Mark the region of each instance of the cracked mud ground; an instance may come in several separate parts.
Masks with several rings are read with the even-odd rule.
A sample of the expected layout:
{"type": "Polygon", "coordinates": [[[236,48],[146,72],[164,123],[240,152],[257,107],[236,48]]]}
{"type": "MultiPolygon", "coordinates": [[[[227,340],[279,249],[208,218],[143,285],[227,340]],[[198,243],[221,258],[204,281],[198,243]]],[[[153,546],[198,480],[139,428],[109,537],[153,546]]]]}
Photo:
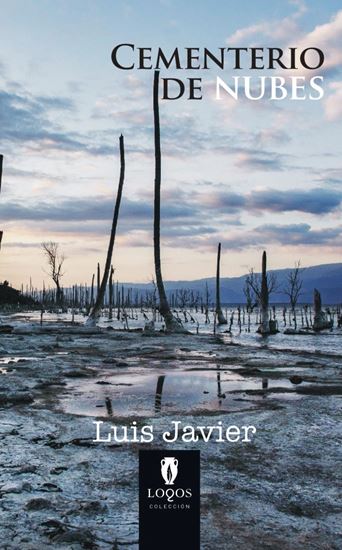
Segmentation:
{"type": "Polygon", "coordinates": [[[171,444],[176,449],[201,449],[201,546],[202,550],[231,549],[337,549],[342,547],[339,492],[340,482],[340,404],[342,355],[294,351],[281,351],[262,346],[238,346],[220,337],[207,336],[143,337],[138,333],[101,330],[91,335],[65,326],[49,333],[24,331],[0,336],[0,416],[1,420],[0,483],[0,545],[2,549],[138,549],[138,453],[140,448],[171,448],[159,437],[175,418],[192,425],[215,424],[219,418],[225,425],[256,425],[257,431],[251,443],[206,442],[171,444]],[[151,444],[94,443],[93,409],[98,410],[96,417],[111,424],[129,425],[135,418],[139,425],[153,422],[155,439],[151,444]],[[193,377],[195,399],[189,401],[188,394],[162,395],[160,409],[156,409],[154,392],[143,380],[182,373],[193,377]],[[220,395],[215,386],[218,372],[222,375],[220,395]],[[141,399],[134,399],[135,386],[139,380],[141,399]],[[111,401],[112,411],[105,406],[105,396],[111,401]],[[261,384],[267,378],[267,388],[261,384]]]}

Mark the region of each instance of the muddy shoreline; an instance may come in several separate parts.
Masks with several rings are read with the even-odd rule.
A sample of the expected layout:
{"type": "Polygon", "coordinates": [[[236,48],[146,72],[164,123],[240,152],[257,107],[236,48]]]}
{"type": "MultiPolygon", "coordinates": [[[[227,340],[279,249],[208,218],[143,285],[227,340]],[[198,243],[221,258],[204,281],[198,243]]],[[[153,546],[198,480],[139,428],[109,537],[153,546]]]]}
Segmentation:
{"type": "Polygon", "coordinates": [[[138,548],[138,452],[140,448],[171,448],[160,436],[172,419],[196,426],[214,424],[219,420],[225,425],[255,425],[258,431],[250,443],[218,443],[213,440],[173,444],[176,449],[201,449],[201,532],[203,549],[226,548],[338,549],[341,544],[339,490],[339,410],[342,387],[340,376],[342,357],[336,354],[270,349],[265,339],[262,346],[243,346],[212,335],[166,337],[158,334],[145,339],[140,333],[100,329],[92,335],[69,329],[69,325],[63,323],[63,334],[52,328],[42,333],[39,329],[1,335],[0,346],[1,465],[0,484],[0,532],[3,549],[86,548],[138,548]],[[94,443],[94,419],[126,427],[133,422],[154,424],[154,443],[94,443]],[[161,375],[167,378],[162,395],[158,398],[154,384],[161,375]]]}

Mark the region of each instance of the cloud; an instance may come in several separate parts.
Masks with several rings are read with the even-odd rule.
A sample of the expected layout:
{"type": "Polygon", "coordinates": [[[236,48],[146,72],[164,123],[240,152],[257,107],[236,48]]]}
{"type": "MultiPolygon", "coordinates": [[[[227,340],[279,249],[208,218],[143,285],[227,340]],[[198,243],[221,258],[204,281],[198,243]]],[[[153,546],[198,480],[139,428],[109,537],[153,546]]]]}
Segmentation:
{"type": "Polygon", "coordinates": [[[105,107],[97,108],[92,115],[93,118],[102,118],[107,119],[109,117],[114,121],[123,125],[123,127],[140,126],[146,126],[150,125],[151,129],[152,116],[150,112],[143,108],[134,108],[121,110],[117,110],[117,106],[115,103],[110,112],[105,107]]]}
{"type": "Polygon", "coordinates": [[[204,206],[211,209],[215,209],[217,212],[234,213],[240,210],[246,206],[246,197],[240,194],[228,191],[217,191],[219,192],[203,193],[199,194],[194,197],[195,203],[197,201],[204,206]]]}
{"type": "Polygon", "coordinates": [[[251,192],[248,202],[248,206],[249,210],[260,210],[274,212],[286,212],[297,211],[320,215],[329,213],[334,211],[342,204],[342,195],[340,192],[323,188],[315,188],[306,191],[293,189],[284,191],[272,189],[251,192]]]}
{"type": "Polygon", "coordinates": [[[331,168],[329,169],[317,171],[314,172],[316,176],[316,180],[322,183],[323,182],[332,185],[340,186],[342,183],[342,168],[331,168]]]}
{"type": "MultiPolygon", "coordinates": [[[[1,219],[9,221],[17,220],[44,221],[71,221],[75,222],[91,220],[111,220],[113,213],[113,198],[107,197],[94,197],[92,198],[77,199],[71,198],[62,198],[54,203],[39,201],[41,202],[24,203],[21,201],[5,201],[0,205],[1,211],[1,219]]],[[[151,215],[151,207],[141,202],[136,202],[125,199],[125,212],[126,216],[146,216],[151,215]]]]}
{"type": "Polygon", "coordinates": [[[193,202],[207,208],[216,210],[216,212],[236,213],[245,210],[250,214],[264,212],[282,213],[283,212],[295,212],[295,211],[317,215],[327,214],[335,211],[342,205],[342,193],[333,189],[327,189],[320,187],[307,190],[290,189],[285,191],[278,189],[271,188],[262,190],[256,190],[243,194],[232,193],[231,191],[217,191],[209,194],[205,193],[201,193],[193,197],[193,202]]]}
{"type": "MultiPolygon", "coordinates": [[[[91,198],[77,199],[66,197],[52,203],[41,200],[23,203],[22,201],[3,201],[0,205],[0,216],[3,222],[7,222],[9,227],[22,228],[29,226],[30,230],[50,235],[57,234],[67,236],[75,236],[85,234],[95,237],[103,237],[109,234],[114,205],[114,198],[109,196],[99,196],[91,198]]],[[[204,240],[208,235],[217,233],[216,223],[220,216],[224,216],[226,226],[239,224],[239,220],[235,216],[230,217],[227,211],[223,213],[218,212],[214,221],[211,215],[205,215],[202,204],[196,203],[191,199],[191,193],[169,193],[169,199],[163,202],[161,209],[162,224],[162,237],[164,244],[172,246],[173,242],[186,239],[190,240],[197,237],[204,240]]],[[[153,242],[152,234],[153,226],[153,197],[147,197],[134,200],[124,197],[122,203],[118,227],[118,237],[122,242],[143,246],[150,246],[153,242]]],[[[237,197],[236,207],[242,201],[237,197]]],[[[231,213],[236,209],[230,208],[231,213]]]]}
{"type": "Polygon", "coordinates": [[[319,69],[319,74],[328,73],[334,73],[342,65],[342,9],[331,18],[329,22],[321,25],[317,25],[313,30],[301,38],[296,45],[299,49],[313,46],[322,49],[325,55],[325,59],[324,66],[319,69]]]}
{"type": "MultiPolygon", "coordinates": [[[[318,188],[305,191],[293,189],[286,191],[276,189],[256,190],[249,193],[239,193],[213,189],[212,193],[175,191],[168,193],[168,199],[164,201],[162,208],[161,234],[163,246],[196,250],[203,252],[216,250],[217,242],[222,242],[226,249],[239,250],[264,247],[271,244],[286,246],[339,247],[341,242],[342,226],[319,228],[314,228],[308,223],[278,224],[266,223],[252,228],[242,225],[239,219],[240,213],[259,214],[266,211],[276,213],[296,211],[320,216],[334,211],[342,203],[342,194],[336,191],[318,188]]],[[[83,241],[86,234],[88,240],[108,237],[110,229],[114,203],[113,196],[99,196],[86,199],[64,198],[54,203],[39,201],[27,203],[4,200],[0,206],[0,216],[3,222],[8,222],[8,229],[14,228],[18,235],[18,226],[25,230],[28,225],[33,236],[43,234],[52,239],[63,237],[75,240],[78,236],[83,241]]],[[[124,197],[120,214],[117,237],[119,246],[144,247],[151,247],[153,243],[153,202],[150,197],[131,199],[124,197]]],[[[19,241],[7,244],[12,248],[20,248],[19,241]]],[[[22,246],[26,248],[37,246],[33,241],[22,246]]]]}
{"type": "Polygon", "coordinates": [[[60,181],[62,178],[58,175],[53,175],[42,172],[35,170],[30,170],[15,168],[17,167],[6,165],[6,176],[12,176],[18,178],[22,178],[24,179],[29,178],[37,180],[44,180],[60,181]]]}
{"type": "Polygon", "coordinates": [[[231,36],[227,38],[226,42],[228,45],[237,44],[241,44],[249,38],[261,35],[269,39],[280,40],[287,40],[289,36],[299,33],[298,21],[308,9],[303,1],[293,1],[291,2],[297,9],[290,15],[281,19],[264,21],[236,30],[231,36]]]}
{"type": "Polygon", "coordinates": [[[44,142],[46,147],[54,147],[67,150],[78,149],[82,146],[81,142],[67,134],[52,129],[53,124],[49,122],[48,115],[49,110],[57,108],[70,110],[70,103],[59,98],[45,98],[45,103],[42,97],[35,99],[27,95],[25,96],[1,90],[0,93],[0,134],[2,141],[26,143],[40,143],[44,142]]]}
{"type": "Polygon", "coordinates": [[[68,98],[59,97],[39,96],[34,97],[26,91],[18,93],[0,90],[0,137],[2,142],[12,147],[20,145],[35,150],[42,151],[61,150],[65,152],[77,153],[82,152],[97,156],[113,154],[113,148],[103,143],[90,142],[89,138],[75,132],[70,132],[62,130],[59,125],[51,120],[51,111],[74,112],[75,108],[73,101],[68,98]]]}
{"type": "Polygon", "coordinates": [[[70,98],[65,97],[41,96],[36,96],[33,102],[32,102],[35,106],[36,110],[42,112],[50,110],[75,111],[75,106],[74,101],[70,98]]]}
{"type": "Polygon", "coordinates": [[[217,231],[216,233],[204,235],[193,235],[184,242],[184,236],[180,237],[174,237],[170,243],[167,239],[162,241],[167,245],[178,248],[184,247],[205,252],[209,251],[214,252],[217,248],[217,243],[221,242],[225,250],[238,251],[244,251],[250,249],[256,249],[264,248],[271,245],[292,246],[297,248],[301,246],[324,247],[341,247],[342,226],[318,229],[314,229],[308,224],[267,224],[258,226],[248,231],[244,230],[230,231],[225,233],[217,231]]]}
{"type": "Polygon", "coordinates": [[[280,171],[284,169],[281,160],[281,155],[275,154],[264,153],[259,151],[255,151],[251,152],[246,151],[238,154],[236,160],[235,165],[241,168],[251,170],[274,171],[280,171]]]}
{"type": "MultiPolygon", "coordinates": [[[[216,128],[199,126],[197,117],[185,110],[169,115],[166,108],[161,115],[161,131],[162,153],[164,157],[181,159],[189,155],[193,156],[213,152],[218,155],[228,155],[236,157],[235,165],[244,170],[279,171],[292,168],[286,162],[290,156],[265,149],[267,144],[283,145],[291,139],[285,131],[275,128],[270,128],[257,132],[249,132],[241,130],[238,135],[220,131],[216,128]]],[[[153,119],[152,112],[136,105],[127,107],[122,111],[117,110],[117,101],[107,99],[99,111],[95,109],[93,116],[111,117],[114,123],[123,129],[128,146],[127,155],[134,154],[152,158],[154,154],[153,145],[153,119]]],[[[105,131],[99,134],[99,140],[113,139],[113,132],[105,131]]]]}
{"type": "Polygon", "coordinates": [[[14,241],[10,242],[5,242],[5,247],[8,248],[12,248],[16,249],[16,248],[20,249],[27,248],[39,248],[41,247],[41,243],[39,242],[27,242],[14,241]]]}
{"type": "Polygon", "coordinates": [[[339,119],[342,115],[342,82],[334,82],[329,84],[329,89],[331,92],[326,98],[324,103],[324,107],[326,116],[329,121],[334,121],[339,119]]]}
{"type": "Polygon", "coordinates": [[[7,77],[7,68],[4,62],[0,60],[0,77],[5,78],[7,77]]]}
{"type": "MultiPolygon", "coordinates": [[[[329,76],[336,73],[340,68],[342,63],[342,9],[331,17],[330,21],[316,26],[313,30],[307,33],[303,33],[299,26],[299,20],[307,10],[305,4],[299,1],[292,2],[297,8],[293,14],[280,20],[266,20],[238,30],[226,40],[228,45],[238,44],[241,45],[252,37],[258,37],[259,46],[261,41],[268,44],[269,39],[276,40],[284,45],[295,46],[298,52],[309,47],[313,47],[321,49],[324,53],[325,57],[324,65],[315,71],[302,68],[287,73],[287,76],[296,76],[308,74],[312,76],[316,74],[329,76]],[[291,37],[291,42],[289,45],[289,37],[291,37]]],[[[306,58],[308,63],[316,64],[318,55],[313,52],[309,52],[306,58]]]]}
{"type": "MultiPolygon", "coordinates": [[[[249,231],[241,232],[236,233],[227,238],[225,234],[217,235],[214,240],[210,238],[206,240],[206,246],[213,251],[217,245],[218,239],[226,249],[242,251],[251,248],[260,248],[268,246],[272,244],[297,247],[302,246],[341,247],[342,226],[317,229],[313,229],[309,224],[301,223],[299,224],[267,224],[258,226],[249,231]]],[[[199,246],[199,240],[193,243],[194,247],[199,246]]]]}
{"type": "Polygon", "coordinates": [[[263,236],[268,242],[274,241],[286,245],[315,245],[336,244],[336,239],[340,240],[342,233],[342,226],[331,228],[324,228],[317,230],[312,229],[310,224],[301,224],[279,225],[264,225],[255,229],[256,233],[263,236]]]}
{"type": "MultiPolygon", "coordinates": [[[[210,232],[210,227],[215,227],[215,222],[208,225],[207,221],[212,218],[212,212],[215,211],[217,223],[221,223],[219,218],[223,215],[225,223],[236,226],[240,223],[236,215],[246,210],[249,214],[256,214],[262,212],[271,212],[278,213],[295,211],[317,215],[327,214],[336,211],[342,204],[342,193],[333,189],[326,189],[320,187],[308,190],[291,189],[284,191],[276,189],[255,190],[249,193],[239,193],[220,190],[209,193],[203,192],[185,192],[177,189],[165,194],[161,212],[165,230],[168,230],[170,235],[175,234],[175,226],[183,227],[182,233],[188,233],[188,227],[196,232],[195,228],[207,226],[206,232],[210,232]]],[[[112,219],[114,204],[114,199],[111,195],[85,198],[62,198],[54,202],[43,201],[25,202],[12,200],[2,201],[0,208],[0,216],[3,221],[37,221],[84,224],[97,221],[108,222],[112,219]]],[[[123,197],[119,223],[127,231],[151,228],[153,217],[153,204],[152,197],[133,199],[123,197]]]]}
{"type": "Polygon", "coordinates": [[[274,143],[282,145],[287,143],[291,141],[291,137],[288,133],[281,129],[272,127],[270,128],[265,128],[260,131],[256,133],[255,138],[256,143],[263,145],[270,143],[274,143]]]}
{"type": "MultiPolygon", "coordinates": [[[[78,223],[83,221],[85,225],[91,221],[110,221],[113,215],[114,203],[114,197],[101,197],[77,198],[62,198],[54,203],[45,201],[30,202],[14,201],[3,201],[0,206],[1,217],[2,221],[37,221],[78,223]]],[[[133,200],[128,198],[123,198],[119,223],[127,225],[135,229],[148,225],[152,226],[153,212],[153,205],[152,201],[133,200]]],[[[180,220],[182,221],[196,217],[200,212],[190,203],[176,203],[170,202],[162,205],[161,211],[163,219],[167,222],[171,220],[175,221],[180,220]]]]}

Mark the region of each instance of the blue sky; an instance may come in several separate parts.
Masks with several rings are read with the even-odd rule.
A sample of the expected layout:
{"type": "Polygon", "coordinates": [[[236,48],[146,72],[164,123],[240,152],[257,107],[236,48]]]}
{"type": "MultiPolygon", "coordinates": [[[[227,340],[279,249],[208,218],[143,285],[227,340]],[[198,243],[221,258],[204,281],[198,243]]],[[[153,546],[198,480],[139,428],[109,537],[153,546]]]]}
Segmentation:
{"type": "Polygon", "coordinates": [[[203,75],[204,99],[200,101],[160,101],[162,132],[163,172],[163,217],[162,236],[165,279],[193,279],[214,274],[216,245],[223,242],[222,272],[225,276],[242,274],[251,266],[258,268],[263,247],[268,250],[270,267],[288,267],[300,258],[302,266],[341,260],[341,122],[342,110],[341,55],[342,15],[340,2],[276,1],[176,1],[172,0],[122,1],[21,1],[1,1],[2,19],[0,60],[0,148],[5,157],[0,216],[4,236],[0,267],[0,280],[6,278],[17,285],[31,278],[38,287],[46,277],[40,243],[44,240],[58,241],[67,258],[64,283],[89,281],[98,260],[104,262],[118,177],[118,137],[122,131],[125,137],[127,169],[114,263],[118,280],[149,281],[153,273],[152,226],[153,168],[152,71],[119,71],[113,67],[110,57],[113,46],[123,42],[171,51],[175,47],[207,47],[213,50],[223,46],[321,47],[326,55],[324,97],[321,101],[235,101],[227,97],[216,101],[212,89],[216,76],[228,79],[233,75],[212,70],[203,75]]]}

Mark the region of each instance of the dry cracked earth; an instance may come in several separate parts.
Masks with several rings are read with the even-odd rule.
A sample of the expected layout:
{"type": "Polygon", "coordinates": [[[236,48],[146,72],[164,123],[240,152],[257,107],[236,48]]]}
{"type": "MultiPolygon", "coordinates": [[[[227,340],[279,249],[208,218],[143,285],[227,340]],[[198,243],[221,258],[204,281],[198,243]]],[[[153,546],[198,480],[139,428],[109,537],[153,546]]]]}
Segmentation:
{"type": "Polygon", "coordinates": [[[0,415],[1,419],[0,480],[0,545],[2,549],[138,549],[138,449],[167,448],[160,436],[173,419],[195,426],[216,424],[219,419],[225,425],[254,425],[257,431],[250,442],[205,442],[200,436],[197,442],[176,442],[174,449],[201,449],[201,546],[203,550],[234,549],[335,549],[342,548],[340,486],[340,408],[342,354],[270,350],[266,339],[262,346],[241,346],[221,336],[167,336],[159,334],[144,338],[141,333],[108,330],[84,331],[81,327],[64,325],[46,327],[43,331],[24,324],[11,333],[0,335],[0,415]],[[152,443],[94,443],[94,419],[101,419],[105,425],[130,426],[135,419],[138,426],[153,423],[155,439],[152,443]],[[161,375],[165,377],[164,394],[156,396],[155,383],[161,375]]]}

